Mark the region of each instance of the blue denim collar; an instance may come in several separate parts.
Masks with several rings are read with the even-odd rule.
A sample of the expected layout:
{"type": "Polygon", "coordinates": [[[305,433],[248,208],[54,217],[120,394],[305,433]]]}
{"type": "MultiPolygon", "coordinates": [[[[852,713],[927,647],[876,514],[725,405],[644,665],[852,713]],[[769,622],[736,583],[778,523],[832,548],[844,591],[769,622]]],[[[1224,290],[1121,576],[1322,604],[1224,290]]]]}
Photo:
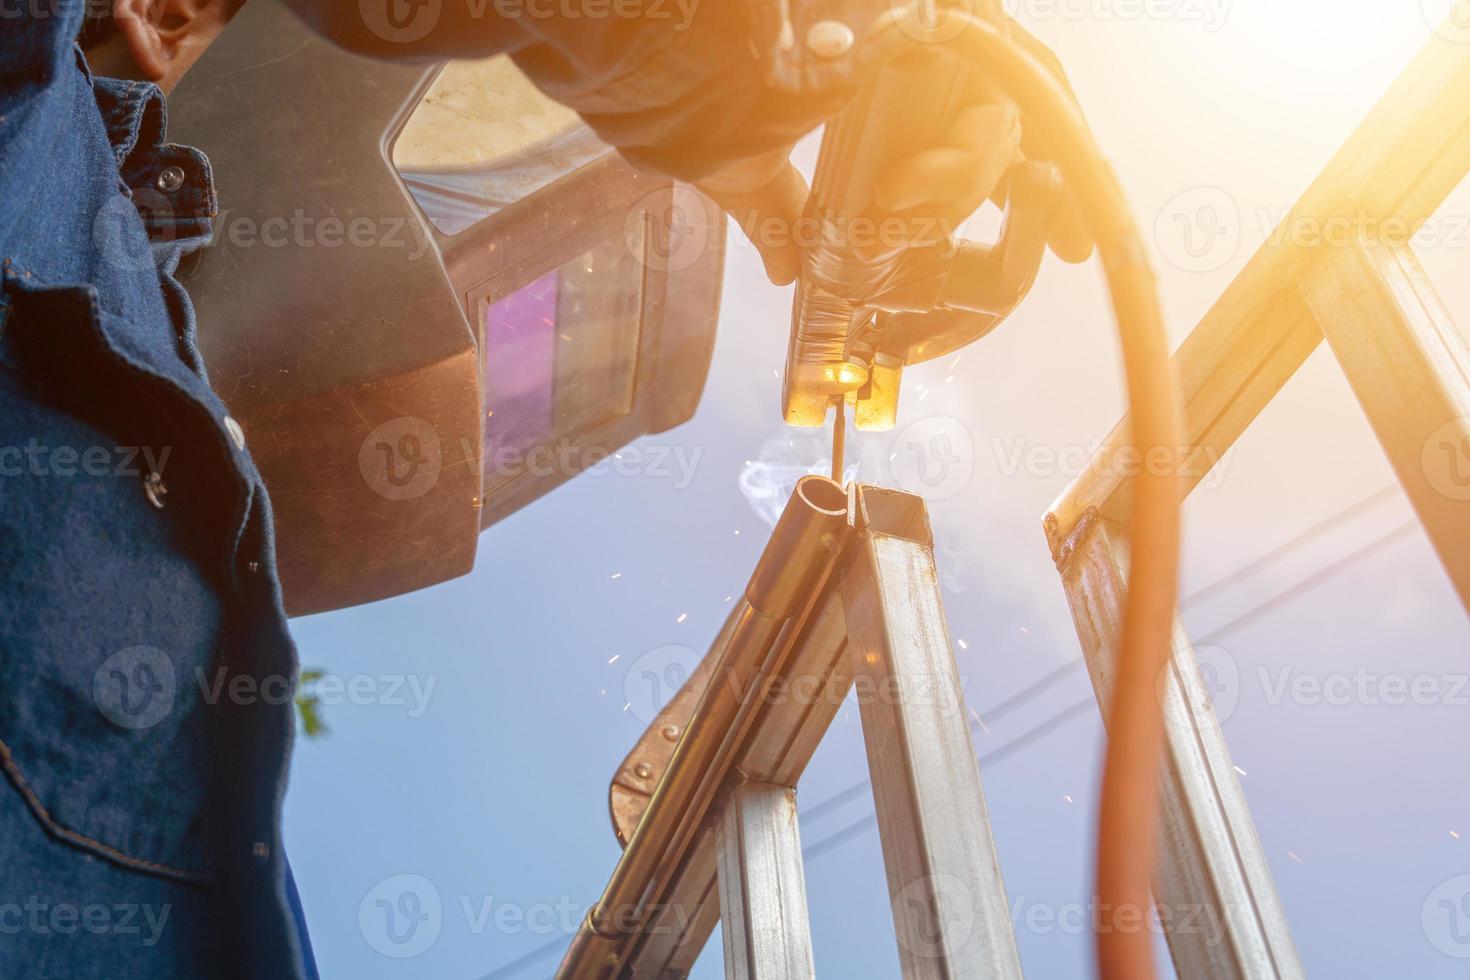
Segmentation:
{"type": "Polygon", "coordinates": [[[218,204],[208,157],[195,148],[166,142],[167,116],[164,93],[153,83],[92,76],[93,91],[125,185],[145,223],[150,238],[155,242],[175,242],[185,245],[185,251],[207,243],[218,204]]]}

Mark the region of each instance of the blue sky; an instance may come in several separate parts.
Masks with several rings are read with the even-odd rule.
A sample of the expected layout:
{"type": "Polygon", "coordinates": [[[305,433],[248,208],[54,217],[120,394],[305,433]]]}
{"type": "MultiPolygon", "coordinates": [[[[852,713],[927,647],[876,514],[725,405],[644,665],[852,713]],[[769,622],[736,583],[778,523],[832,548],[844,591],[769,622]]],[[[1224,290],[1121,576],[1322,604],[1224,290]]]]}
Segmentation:
{"type": "MultiPolygon", "coordinates": [[[[691,423],[645,442],[693,461],[692,482],[657,473],[579,478],[484,534],[473,574],[424,592],[294,623],[303,663],[369,684],[381,695],[324,707],[331,736],[298,744],[286,817],[287,838],[325,977],[481,978],[561,939],[598,895],[618,856],[605,808],[607,784],[654,704],[646,679],[702,655],[759,554],[768,526],[747,497],[753,465],[799,467],[821,461],[822,442],[780,425],[776,369],[784,353],[790,294],[765,284],[751,248],[733,236],[719,340],[707,395],[691,423]],[[407,885],[429,903],[417,955],[400,959],[363,908],[407,885]]],[[[1470,626],[1421,530],[1409,530],[1305,590],[1293,587],[1409,521],[1407,501],[1391,492],[1305,546],[1185,610],[1185,621],[1227,676],[1221,719],[1305,968],[1331,977],[1462,977],[1456,934],[1431,913],[1470,868],[1470,785],[1463,762],[1470,712],[1451,690],[1469,669],[1470,626]],[[1380,696],[1310,697],[1291,684],[1364,675],[1431,679],[1442,696],[1431,705],[1393,705],[1380,696]]],[[[1040,530],[1040,516],[1067,481],[1065,458],[1105,434],[1122,409],[1116,347],[1097,268],[1048,265],[1029,302],[1001,332],[963,354],[911,372],[898,433],[855,437],[851,452],[863,481],[913,484],[898,452],[905,433],[944,434],[960,469],[931,499],[948,614],[969,705],[980,714],[1054,671],[1055,682],[975,735],[981,757],[1023,736],[1026,743],[981,768],[1010,898],[1016,909],[1086,907],[1100,747],[1097,711],[1072,708],[1089,697],[1070,616],[1040,530]]],[[[1092,4],[1085,19],[1056,14],[1070,6],[1020,3],[1019,13],[1061,56],[1153,244],[1172,335],[1181,339],[1414,52],[1429,30],[1418,3],[1337,4],[1331,20],[1309,0],[1219,0],[1210,17],[1123,18],[1123,5],[1092,4]],[[1222,205],[1229,235],[1213,258],[1182,251],[1170,210],[1203,187],[1222,205]]],[[[1320,350],[1186,507],[1185,594],[1211,583],[1395,481],[1334,362],[1320,350]]],[[[876,833],[854,830],[807,862],[817,968],[830,977],[894,977],[897,962],[876,833]]],[[[802,809],[813,808],[865,776],[857,710],[844,707],[799,790],[802,809]]],[[[1017,938],[1029,976],[1080,976],[1090,967],[1089,936],[1074,929],[1021,926],[1017,938]]],[[[1420,251],[1451,310],[1470,312],[1470,240],[1448,234],[1420,251]]],[[[865,820],[872,800],[861,793],[801,825],[809,848],[865,820]]],[[[547,977],[560,948],[498,977],[547,977]]],[[[697,975],[721,975],[717,936],[697,975]]],[[[1470,193],[1446,204],[1446,217],[1470,213],[1470,193]]]]}

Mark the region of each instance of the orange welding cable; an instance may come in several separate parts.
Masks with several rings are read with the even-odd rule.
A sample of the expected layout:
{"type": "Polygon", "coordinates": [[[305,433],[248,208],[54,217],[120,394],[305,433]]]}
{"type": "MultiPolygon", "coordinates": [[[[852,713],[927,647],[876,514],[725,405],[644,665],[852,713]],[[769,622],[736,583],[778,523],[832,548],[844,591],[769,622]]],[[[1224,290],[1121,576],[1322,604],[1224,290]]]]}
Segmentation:
{"type": "Polygon", "coordinates": [[[1024,120],[1062,171],[1097,242],[1119,329],[1129,399],[1133,443],[1149,460],[1169,459],[1170,465],[1145,467],[1135,481],[1129,521],[1131,561],[1116,674],[1108,716],[1108,737],[1097,833],[1096,899],[1099,914],[1096,946],[1100,975],[1107,980],[1147,980],[1155,976],[1151,931],[1120,927],[1115,917],[1148,911],[1156,856],[1156,821],[1165,722],[1154,684],[1169,662],[1176,600],[1181,489],[1176,470],[1180,426],[1163,318],[1145,250],[1121,190],[1072,97],[1054,75],[1032,55],[1013,44],[999,28],[948,6],[929,29],[910,21],[892,24],[896,44],[935,44],[991,77],[1020,106],[1024,120]]]}

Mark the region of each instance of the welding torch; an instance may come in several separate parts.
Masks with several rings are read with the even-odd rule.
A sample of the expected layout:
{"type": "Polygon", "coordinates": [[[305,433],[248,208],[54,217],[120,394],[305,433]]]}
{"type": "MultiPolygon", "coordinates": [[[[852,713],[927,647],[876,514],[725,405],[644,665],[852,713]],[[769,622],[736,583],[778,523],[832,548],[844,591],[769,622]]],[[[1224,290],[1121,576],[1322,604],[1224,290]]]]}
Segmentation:
{"type": "MultiPolygon", "coordinates": [[[[1163,318],[1145,248],[1126,202],[1070,91],[1049,67],[1011,36],[998,0],[975,4],[898,6],[889,0],[748,0],[771,84],[798,93],[856,84],[856,95],[825,130],[806,215],[822,228],[822,238],[804,253],[794,301],[781,409],[789,424],[821,426],[832,407],[851,403],[858,428],[883,429],[895,424],[902,367],[956,350],[993,330],[1029,292],[1045,250],[1046,230],[1063,199],[1076,206],[1097,245],[1119,330],[1135,448],[1153,458],[1177,458],[1180,427],[1163,318]],[[896,245],[879,235],[860,240],[847,232],[887,217],[875,201],[875,181],[903,155],[942,143],[969,95],[979,91],[1014,104],[1043,153],[1011,171],[1003,231],[993,247],[953,241],[946,230],[913,226],[917,214],[897,214],[915,232],[896,245]]],[[[1130,566],[1115,684],[1107,710],[1108,740],[1098,820],[1096,896],[1104,915],[1095,939],[1102,977],[1147,980],[1155,975],[1150,935],[1110,921],[1119,910],[1149,908],[1155,859],[1159,764],[1165,732],[1155,682],[1169,662],[1175,607],[1181,489],[1174,467],[1152,467],[1135,477],[1129,523],[1130,566]]]]}

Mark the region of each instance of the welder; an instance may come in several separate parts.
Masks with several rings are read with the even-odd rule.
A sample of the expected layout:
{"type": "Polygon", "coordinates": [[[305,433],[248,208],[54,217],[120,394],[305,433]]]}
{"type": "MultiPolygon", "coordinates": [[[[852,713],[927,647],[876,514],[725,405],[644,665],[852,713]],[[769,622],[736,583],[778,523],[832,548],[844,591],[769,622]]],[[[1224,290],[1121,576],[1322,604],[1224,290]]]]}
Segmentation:
{"type": "MultiPolygon", "coordinates": [[[[294,724],[290,694],[298,672],[277,577],[272,510],[240,425],[208,383],[190,300],[176,277],[181,260],[208,242],[218,205],[208,158],[167,138],[166,95],[229,25],[242,0],[45,0],[8,11],[0,38],[0,759],[0,977],[315,977],[299,899],[282,847],[280,815],[294,724]]],[[[633,165],[696,183],[751,229],[799,219],[807,186],[786,158],[793,143],[843,104],[844,90],[801,99],[765,84],[737,0],[713,0],[685,9],[660,1],[560,5],[554,10],[499,3],[292,0],[299,14],[337,44],[376,58],[434,61],[507,52],[540,89],[573,109],[633,165]]],[[[1021,146],[1023,122],[1012,107],[981,101],[958,117],[943,146],[919,148],[881,181],[879,199],[895,212],[927,207],[952,227],[992,195],[1021,146]]],[[[791,283],[801,267],[799,235],[775,234],[756,242],[774,283],[791,283]]],[[[1066,259],[1086,258],[1087,242],[1062,222],[1051,244],[1066,259]]]]}

